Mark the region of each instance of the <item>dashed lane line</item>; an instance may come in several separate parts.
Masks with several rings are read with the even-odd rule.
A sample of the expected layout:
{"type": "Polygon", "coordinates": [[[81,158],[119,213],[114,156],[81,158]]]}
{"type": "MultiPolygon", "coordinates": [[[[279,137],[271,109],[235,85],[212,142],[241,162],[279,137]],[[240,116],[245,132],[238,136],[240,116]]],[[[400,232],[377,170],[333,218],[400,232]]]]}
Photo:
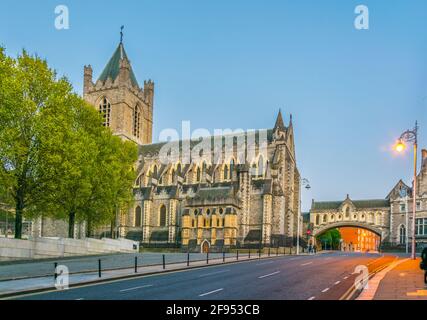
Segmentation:
{"type": "Polygon", "coordinates": [[[205,293],[199,295],[199,297],[203,297],[208,295],[216,293],[224,290],[225,289],[222,288],[218,289],[205,293]]]}
{"type": "Polygon", "coordinates": [[[341,283],[341,281],[337,281],[333,284],[335,285],[339,285],[337,284],[341,283]]]}
{"type": "Polygon", "coordinates": [[[314,300],[315,298],[315,296],[313,296],[308,299],[309,300],[314,300]]]}
{"type": "Polygon", "coordinates": [[[326,289],[322,290],[322,293],[324,293],[328,291],[329,291],[330,288],[324,288],[326,289]]]}
{"type": "Polygon", "coordinates": [[[268,262],[267,262],[256,264],[258,266],[270,264],[274,263],[276,261],[270,261],[268,262]]]}
{"type": "Polygon", "coordinates": [[[227,269],[228,270],[223,270],[215,272],[208,273],[200,275],[199,278],[200,278],[213,275],[219,274],[231,271],[227,269]]]}
{"type": "Polygon", "coordinates": [[[314,262],[310,262],[306,263],[300,265],[302,266],[306,266],[311,264],[314,262]]]}
{"type": "Polygon", "coordinates": [[[278,271],[265,275],[258,277],[258,279],[261,279],[275,275],[281,272],[279,271],[278,271]]]}
{"type": "Polygon", "coordinates": [[[145,288],[151,287],[154,285],[144,285],[142,286],[134,287],[120,290],[120,292],[126,292],[140,289],[145,288]]]}

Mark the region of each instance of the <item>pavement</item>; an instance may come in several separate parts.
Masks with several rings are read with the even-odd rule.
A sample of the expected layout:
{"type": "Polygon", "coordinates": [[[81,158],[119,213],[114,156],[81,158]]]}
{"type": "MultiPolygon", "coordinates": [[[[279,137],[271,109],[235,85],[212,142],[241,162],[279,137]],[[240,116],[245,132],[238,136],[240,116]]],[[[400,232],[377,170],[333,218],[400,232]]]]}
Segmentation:
{"type": "MultiPolygon", "coordinates": [[[[397,258],[389,255],[333,252],[324,254],[310,255],[269,257],[265,255],[262,260],[254,257],[236,263],[224,264],[220,258],[215,265],[206,266],[206,262],[200,261],[194,264],[192,269],[176,271],[171,269],[166,273],[146,275],[135,275],[131,278],[114,280],[69,288],[68,290],[53,290],[16,297],[16,299],[41,300],[178,300],[229,300],[233,299],[256,300],[338,300],[353,286],[358,275],[355,271],[357,266],[386,263],[397,258]]],[[[146,268],[160,268],[152,266],[142,268],[144,273],[146,268]]],[[[51,286],[53,281],[51,276],[50,281],[51,286]]],[[[77,280],[70,278],[70,282],[77,280]]]]}
{"type": "Polygon", "coordinates": [[[427,300],[427,286],[424,282],[424,272],[419,267],[420,263],[420,259],[415,260],[409,259],[405,259],[386,274],[381,281],[373,298],[375,300],[427,300]]]}

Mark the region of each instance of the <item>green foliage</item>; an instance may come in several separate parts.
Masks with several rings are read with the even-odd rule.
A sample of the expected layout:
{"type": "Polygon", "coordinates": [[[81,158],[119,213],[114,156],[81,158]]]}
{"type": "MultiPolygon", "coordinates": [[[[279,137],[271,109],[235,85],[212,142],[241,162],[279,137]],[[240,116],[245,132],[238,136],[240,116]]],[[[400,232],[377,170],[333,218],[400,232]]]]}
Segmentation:
{"type": "Polygon", "coordinates": [[[335,249],[339,249],[339,248],[341,237],[340,231],[337,229],[333,229],[329,230],[317,237],[318,241],[320,241],[322,245],[326,245],[328,248],[335,249]]]}
{"type": "Polygon", "coordinates": [[[12,205],[16,208],[16,224],[15,237],[21,238],[22,217],[49,216],[58,219],[68,219],[70,223],[69,236],[73,236],[73,229],[75,221],[88,221],[92,227],[111,221],[116,209],[122,208],[133,194],[131,189],[134,177],[133,166],[137,157],[137,149],[135,145],[115,137],[108,128],[104,128],[98,112],[73,92],[71,84],[66,78],[57,79],[55,72],[48,67],[46,61],[29,55],[24,51],[16,60],[4,55],[4,50],[0,48],[0,203],[12,205]]]}

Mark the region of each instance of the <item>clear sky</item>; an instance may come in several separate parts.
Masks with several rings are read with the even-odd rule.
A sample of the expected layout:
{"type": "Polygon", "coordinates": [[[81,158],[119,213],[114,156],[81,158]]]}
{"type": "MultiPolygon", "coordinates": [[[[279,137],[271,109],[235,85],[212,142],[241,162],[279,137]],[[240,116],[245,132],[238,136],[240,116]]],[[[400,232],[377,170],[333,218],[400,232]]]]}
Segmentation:
{"type": "Polygon", "coordinates": [[[1,0],[0,21],[0,44],[5,46],[8,54],[15,55],[24,48],[45,58],[60,74],[69,77],[77,92],[82,93],[83,65],[92,64],[96,79],[118,44],[120,25],[125,24],[125,46],[139,82],[149,78],[155,80],[155,141],[163,128],[181,128],[181,120],[191,120],[192,129],[239,128],[248,129],[273,127],[279,107],[289,121],[289,114],[293,113],[298,164],[302,175],[311,181],[312,190],[303,192],[303,210],[308,209],[312,200],[343,200],[348,192],[353,199],[368,198],[383,198],[400,178],[410,184],[411,154],[396,156],[389,149],[402,131],[413,127],[416,118],[420,124],[420,147],[427,147],[427,0],[296,0],[292,1],[212,0],[208,1],[192,0],[133,0],[110,1],[100,0],[45,0],[41,1],[1,0]],[[360,4],[368,5],[370,16],[370,30],[354,29],[355,7],[360,4]],[[55,7],[61,4],[69,6],[70,29],[58,31],[54,26],[55,7]]]}

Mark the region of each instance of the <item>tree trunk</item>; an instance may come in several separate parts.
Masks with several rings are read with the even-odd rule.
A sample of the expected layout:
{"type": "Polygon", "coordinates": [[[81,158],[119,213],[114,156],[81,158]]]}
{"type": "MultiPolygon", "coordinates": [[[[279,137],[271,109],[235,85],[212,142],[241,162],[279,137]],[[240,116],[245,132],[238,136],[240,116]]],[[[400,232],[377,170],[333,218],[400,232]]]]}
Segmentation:
{"type": "Polygon", "coordinates": [[[74,233],[75,223],[75,219],[76,213],[73,211],[72,210],[69,214],[69,224],[68,237],[70,238],[74,238],[75,234],[74,233]]]}
{"type": "Polygon", "coordinates": [[[89,238],[92,236],[92,226],[91,219],[88,219],[87,224],[86,237],[89,238]]]}
{"type": "Polygon", "coordinates": [[[114,228],[115,224],[113,219],[111,222],[110,229],[110,238],[112,239],[116,238],[113,236],[115,235],[114,228]]]}
{"type": "Polygon", "coordinates": [[[15,200],[16,204],[15,221],[15,238],[17,239],[21,239],[22,237],[22,223],[23,219],[24,199],[24,193],[22,189],[22,187],[18,187],[18,188],[15,200]]]}

